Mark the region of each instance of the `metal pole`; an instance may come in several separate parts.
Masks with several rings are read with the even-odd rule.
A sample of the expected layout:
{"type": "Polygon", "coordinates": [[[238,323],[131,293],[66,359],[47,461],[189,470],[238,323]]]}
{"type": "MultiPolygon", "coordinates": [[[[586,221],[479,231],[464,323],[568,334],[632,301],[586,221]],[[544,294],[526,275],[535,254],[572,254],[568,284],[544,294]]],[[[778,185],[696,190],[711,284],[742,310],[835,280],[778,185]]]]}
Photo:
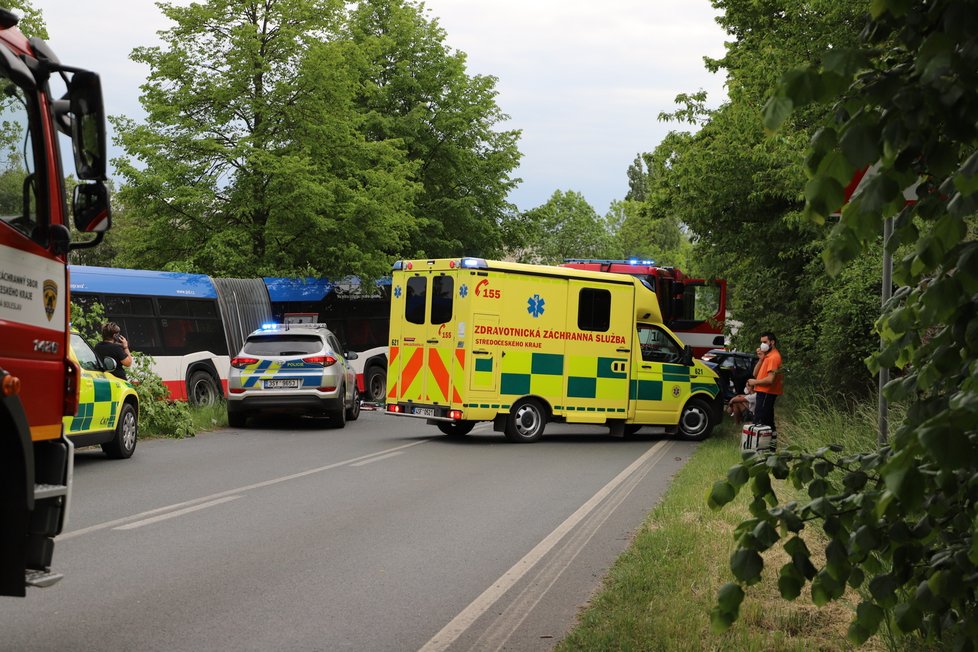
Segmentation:
{"type": "MultiPolygon", "coordinates": [[[[893,217],[884,219],[883,240],[883,247],[881,305],[885,305],[892,296],[892,256],[888,249],[888,244],[893,232],[893,217]]],[[[886,445],[888,440],[888,406],[883,394],[883,388],[890,380],[890,368],[882,367],[879,372],[878,401],[879,425],[878,444],[882,446],[886,445]]],[[[884,343],[881,335],[880,347],[882,351],[884,343]]]]}

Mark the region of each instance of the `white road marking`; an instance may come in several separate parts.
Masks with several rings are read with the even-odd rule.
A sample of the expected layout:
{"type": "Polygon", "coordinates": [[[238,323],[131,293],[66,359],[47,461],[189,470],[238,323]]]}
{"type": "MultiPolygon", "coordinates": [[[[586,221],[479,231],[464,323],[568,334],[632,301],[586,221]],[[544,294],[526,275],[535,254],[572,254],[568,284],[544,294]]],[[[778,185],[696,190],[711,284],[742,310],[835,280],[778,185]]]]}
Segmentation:
{"type": "Polygon", "coordinates": [[[395,451],[366,460],[350,464],[349,466],[354,467],[358,467],[393,457],[403,454],[403,451],[395,451]]]}
{"type": "Polygon", "coordinates": [[[653,446],[601,489],[490,586],[422,647],[418,652],[441,652],[447,649],[480,617],[548,553],[579,523],[584,519],[615,489],[624,482],[650,458],[671,442],[661,441],[653,446]]]}
{"type": "Polygon", "coordinates": [[[112,529],[119,530],[129,530],[183,515],[237,499],[241,497],[240,495],[233,495],[171,512],[116,527],[112,529]]]}
{"type": "Polygon", "coordinates": [[[305,471],[216,493],[202,497],[146,511],[136,514],[64,533],[55,538],[57,542],[68,540],[88,533],[111,528],[130,522],[143,519],[152,515],[178,509],[261,488],[304,477],[369,459],[429,442],[429,438],[396,447],[323,466],[305,471]]]}

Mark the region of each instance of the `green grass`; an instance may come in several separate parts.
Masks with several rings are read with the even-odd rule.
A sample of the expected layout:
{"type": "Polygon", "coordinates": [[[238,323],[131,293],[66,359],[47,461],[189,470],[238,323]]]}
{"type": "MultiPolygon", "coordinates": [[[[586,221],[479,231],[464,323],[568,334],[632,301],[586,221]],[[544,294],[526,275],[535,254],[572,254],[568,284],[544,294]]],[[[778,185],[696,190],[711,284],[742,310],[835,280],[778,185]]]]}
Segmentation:
{"type": "Polygon", "coordinates": [[[190,412],[194,430],[196,432],[204,432],[228,426],[226,403],[222,400],[209,406],[191,407],[190,412]]]}
{"type": "MultiPolygon", "coordinates": [[[[728,420],[711,438],[702,444],[678,475],[660,504],[651,511],[629,550],[619,558],[605,579],[604,588],[580,616],[578,625],[556,648],[561,651],[592,650],[640,651],[667,650],[851,650],[845,636],[858,596],[853,593],[844,600],[817,609],[806,591],[794,602],[781,600],[777,587],[777,569],[788,559],[778,547],[765,555],[766,567],[762,582],[749,588],[737,622],[725,634],[712,633],[708,618],[718,588],[732,579],[727,562],[734,545],[732,533],[736,525],[750,516],[747,507],[750,491],[743,491],[734,502],[718,512],[710,511],[705,499],[714,482],[725,477],[728,469],[739,461],[739,430],[728,420]]],[[[839,442],[849,451],[874,449],[876,440],[876,409],[874,404],[849,406],[828,403],[807,395],[778,405],[779,447],[791,443],[811,448],[839,442]]],[[[873,637],[860,650],[888,649],[880,637],[873,637]]],[[[815,555],[820,532],[809,528],[805,534],[815,555]]],[[[785,486],[777,490],[784,497],[789,489],[785,486]]]]}

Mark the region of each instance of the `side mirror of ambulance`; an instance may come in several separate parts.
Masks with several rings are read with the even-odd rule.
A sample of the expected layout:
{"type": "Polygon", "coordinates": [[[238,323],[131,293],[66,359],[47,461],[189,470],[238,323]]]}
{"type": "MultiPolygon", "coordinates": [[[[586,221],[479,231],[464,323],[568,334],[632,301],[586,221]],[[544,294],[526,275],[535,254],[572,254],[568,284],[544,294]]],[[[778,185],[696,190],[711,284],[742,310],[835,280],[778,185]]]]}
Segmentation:
{"type": "Polygon", "coordinates": [[[102,359],[102,363],[103,367],[106,372],[110,372],[114,371],[117,367],[116,360],[108,356],[102,359]]]}
{"type": "Polygon", "coordinates": [[[686,345],[684,348],[681,363],[686,366],[693,366],[693,351],[691,345],[686,345]]]}

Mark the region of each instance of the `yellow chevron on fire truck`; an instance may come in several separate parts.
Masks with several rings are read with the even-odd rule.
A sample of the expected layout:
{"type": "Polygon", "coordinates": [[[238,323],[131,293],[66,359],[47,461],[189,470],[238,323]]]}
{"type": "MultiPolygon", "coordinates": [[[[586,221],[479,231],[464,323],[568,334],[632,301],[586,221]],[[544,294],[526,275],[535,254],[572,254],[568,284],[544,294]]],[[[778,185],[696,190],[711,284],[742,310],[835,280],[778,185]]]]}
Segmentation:
{"type": "Polygon", "coordinates": [[[715,373],[700,361],[663,325],[655,295],[640,279],[624,275],[465,258],[455,259],[403,261],[393,266],[387,412],[392,415],[424,418],[447,434],[464,435],[479,421],[491,421],[513,441],[532,441],[540,437],[547,421],[608,425],[615,434],[630,432],[649,424],[694,440],[707,436],[721,415],[715,373]]]}

